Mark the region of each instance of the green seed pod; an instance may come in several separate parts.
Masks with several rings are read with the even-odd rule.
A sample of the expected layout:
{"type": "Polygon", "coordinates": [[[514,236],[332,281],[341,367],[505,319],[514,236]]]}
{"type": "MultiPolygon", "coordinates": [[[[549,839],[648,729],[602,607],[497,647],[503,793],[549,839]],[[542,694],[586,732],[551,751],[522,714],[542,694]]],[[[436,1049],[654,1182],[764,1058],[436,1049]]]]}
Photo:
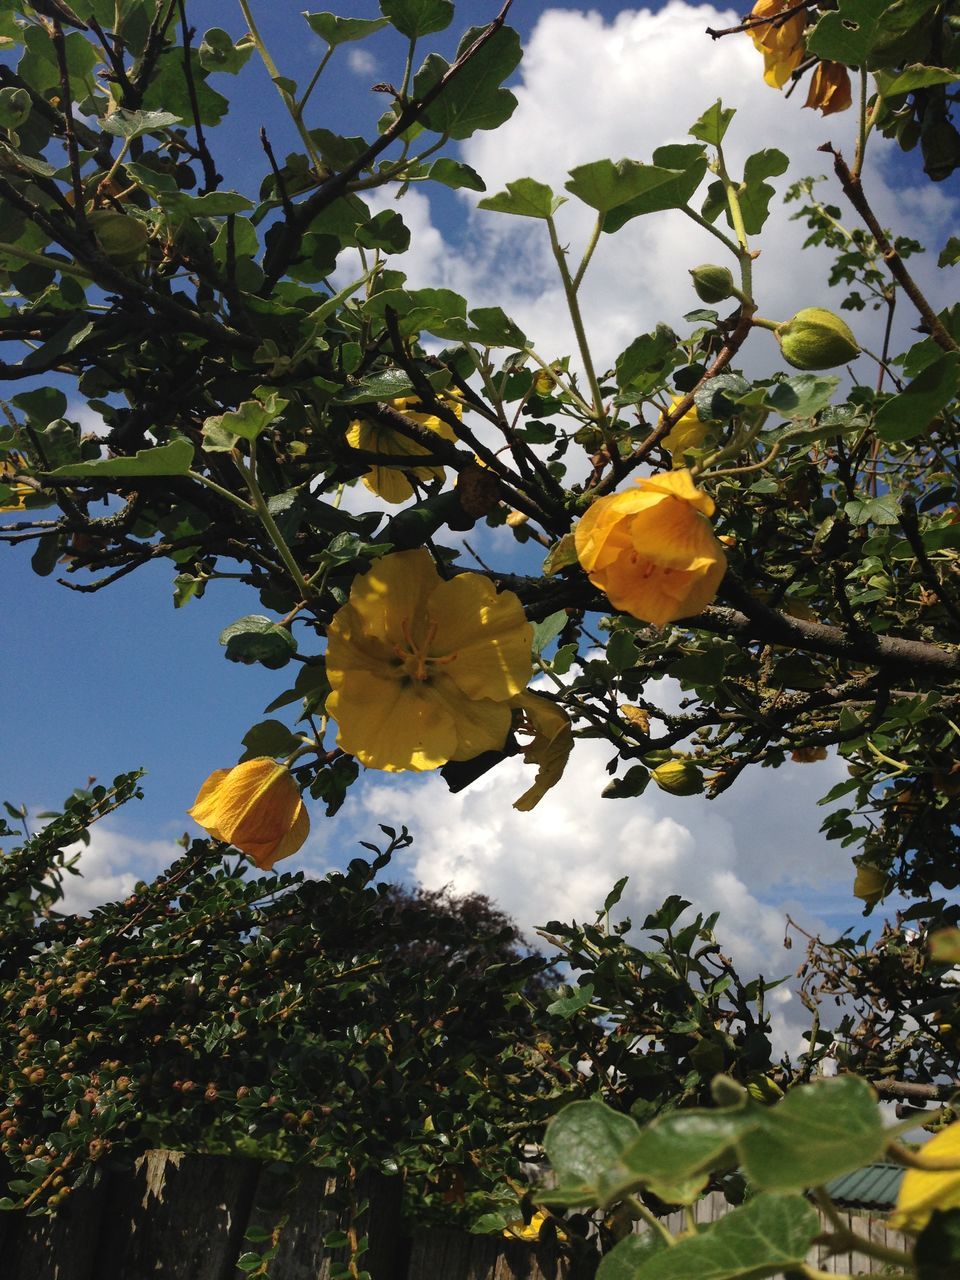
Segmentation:
{"type": "Polygon", "coordinates": [[[793,367],[803,370],[819,370],[832,368],[845,364],[860,354],[860,348],[851,330],[845,322],[828,310],[820,308],[805,308],[774,331],[784,357],[793,367]]]}
{"type": "Polygon", "coordinates": [[[733,276],[728,268],[710,264],[703,264],[690,270],[694,290],[701,301],[709,304],[722,302],[734,295],[736,288],[733,276]]]}
{"type": "Polygon", "coordinates": [[[699,769],[691,761],[680,758],[676,758],[665,762],[651,770],[651,777],[662,790],[677,796],[688,796],[698,794],[703,790],[703,780],[699,769]]]}

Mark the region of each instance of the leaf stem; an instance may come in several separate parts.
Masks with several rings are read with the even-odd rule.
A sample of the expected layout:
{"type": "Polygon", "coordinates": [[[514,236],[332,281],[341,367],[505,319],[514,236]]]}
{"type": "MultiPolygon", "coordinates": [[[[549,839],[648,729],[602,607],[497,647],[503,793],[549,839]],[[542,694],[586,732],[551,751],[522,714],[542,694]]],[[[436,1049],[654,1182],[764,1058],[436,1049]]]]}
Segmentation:
{"type": "Polygon", "coordinates": [[[304,577],[298,565],[271,514],[258,483],[256,473],[256,442],[251,440],[249,464],[245,466],[239,454],[234,453],[234,460],[246,484],[252,500],[254,511],[274,545],[283,563],[301,594],[301,598],[306,602],[314,592],[304,577]]]}
{"type": "Polygon", "coordinates": [[[283,79],[258,30],[248,0],[238,0],[239,5],[248,29],[263,63],[301,137],[317,177],[323,179],[327,174],[324,166],[309,134],[303,122],[302,115],[295,98],[281,83],[283,79]]]}
{"type": "Polygon", "coordinates": [[[608,425],[599,385],[590,350],[577,297],[576,286],[570,275],[564,250],[560,245],[555,222],[552,215],[546,219],[550,238],[551,247],[560,275],[570,315],[594,404],[591,416],[606,435],[608,425]]]}
{"type": "Polygon", "coordinates": [[[669,1230],[643,1203],[639,1198],[633,1195],[626,1195],[623,1202],[628,1208],[633,1216],[643,1221],[646,1225],[659,1234],[668,1246],[676,1245],[676,1240],[669,1230]]]}

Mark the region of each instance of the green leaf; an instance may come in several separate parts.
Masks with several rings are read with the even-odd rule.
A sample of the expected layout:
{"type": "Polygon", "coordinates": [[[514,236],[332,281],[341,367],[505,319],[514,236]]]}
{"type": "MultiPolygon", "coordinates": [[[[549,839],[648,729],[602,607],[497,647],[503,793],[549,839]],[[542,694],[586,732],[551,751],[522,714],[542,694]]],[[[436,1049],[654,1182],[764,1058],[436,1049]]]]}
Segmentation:
{"type": "Polygon", "coordinates": [[[916,1243],[914,1257],[917,1273],[917,1280],[955,1280],[960,1264],[960,1208],[946,1211],[934,1210],[928,1224],[923,1230],[916,1243]]]}
{"type": "Polygon", "coordinates": [[[18,87],[7,87],[0,90],[0,127],[11,130],[19,128],[28,118],[32,109],[32,101],[26,89],[18,87]]]}
{"type": "Polygon", "coordinates": [[[388,253],[404,253],[410,244],[410,232],[399,213],[391,209],[384,209],[366,224],[357,229],[356,238],[359,245],[371,249],[380,249],[388,253]]]}
{"type": "Polygon", "coordinates": [[[667,374],[683,359],[683,353],[679,350],[677,336],[669,327],[659,323],[654,333],[640,335],[617,357],[615,367],[617,386],[624,391],[629,389],[641,397],[662,383],[667,374]]]}
{"type": "Polygon", "coordinates": [[[641,1234],[631,1235],[620,1241],[611,1252],[603,1257],[597,1270],[595,1280],[634,1280],[639,1268],[655,1255],[668,1247],[665,1238],[657,1232],[647,1231],[641,1234]]]}
{"type": "Polygon", "coordinates": [[[598,1102],[583,1101],[570,1104],[551,1120],[545,1134],[544,1145],[549,1161],[559,1180],[559,1186],[545,1195],[547,1202],[604,1205],[614,1198],[618,1189],[636,1178],[621,1165],[621,1156],[636,1141],[639,1131],[633,1119],[598,1102]]]}
{"type": "Polygon", "coordinates": [[[695,144],[676,144],[659,148],[653,154],[654,164],[640,167],[644,170],[643,189],[638,195],[613,209],[604,216],[603,231],[612,234],[634,217],[668,209],[685,207],[697,189],[707,169],[708,162],[702,146],[695,144]]]}
{"type": "Polygon", "coordinates": [[[824,376],[813,373],[800,373],[773,385],[764,397],[764,403],[783,417],[792,419],[810,418],[827,406],[839,382],[839,376],[824,376]]]}
{"type": "Polygon", "coordinates": [[[643,794],[649,782],[650,776],[649,771],[642,765],[633,765],[623,777],[616,778],[604,787],[601,794],[602,798],[614,799],[635,797],[643,794]]]}
{"type": "Polygon", "coordinates": [[[670,182],[675,174],[672,170],[664,170],[629,159],[623,159],[615,163],[607,158],[577,167],[570,171],[570,180],[565,183],[565,189],[600,213],[604,213],[645,195],[665,182],[670,182]]]}
{"type": "Polygon", "coordinates": [[[527,345],[527,338],[520,328],[506,315],[500,307],[475,308],[469,312],[469,319],[476,328],[472,339],[482,345],[491,347],[502,346],[524,350],[527,345]]]}
{"type": "Polygon", "coordinates": [[[220,633],[219,641],[226,649],[226,656],[229,660],[245,664],[259,663],[269,669],[279,669],[288,663],[297,649],[297,644],[290,631],[262,615],[248,615],[231,624],[220,633]]]}
{"type": "Polygon", "coordinates": [[[209,417],[204,421],[203,430],[205,446],[213,451],[223,451],[225,439],[233,438],[254,439],[279,416],[289,402],[279,397],[275,391],[271,391],[263,400],[244,401],[237,410],[228,411],[223,414],[209,417]]]}
{"type": "MultiPolygon", "coordinates": [[[[378,19],[344,18],[328,12],[309,14],[304,14],[311,29],[332,48],[339,44],[362,39],[389,25],[389,17],[378,19]]],[[[385,7],[381,6],[383,12],[387,12],[385,7]]]]}
{"type": "Polygon", "coordinates": [[[807,41],[807,51],[823,59],[838,61],[850,66],[865,66],[870,70],[893,66],[917,53],[911,46],[911,34],[932,16],[934,7],[926,0],[899,0],[892,4],[878,4],[873,0],[840,0],[837,9],[823,14],[807,41]]]}
{"type": "Polygon", "coordinates": [[[255,42],[249,33],[245,34],[235,43],[227,32],[219,28],[212,28],[207,30],[199,47],[198,52],[201,65],[205,71],[236,74],[242,69],[255,49],[255,42]]]}
{"type": "Polygon", "coordinates": [[[631,669],[637,664],[638,652],[634,636],[628,631],[618,630],[612,635],[607,645],[606,652],[607,660],[615,671],[620,672],[631,669]]]}
{"type": "Polygon", "coordinates": [[[937,416],[957,395],[960,382],[960,354],[948,351],[923,369],[904,391],[882,404],[876,413],[875,428],[878,437],[889,444],[910,440],[926,431],[937,416]]]}
{"type": "Polygon", "coordinates": [[[745,1103],[732,1108],[694,1109],[672,1113],[659,1117],[642,1130],[636,1142],[621,1157],[621,1164],[632,1174],[634,1182],[651,1188],[656,1194],[669,1201],[692,1203],[698,1196],[709,1173],[731,1158],[731,1154],[742,1134],[757,1124],[756,1109],[745,1103]]]}
{"type": "Polygon", "coordinates": [[[895,495],[887,494],[872,498],[858,498],[848,501],[843,507],[853,526],[858,526],[872,522],[881,525],[891,525],[899,523],[899,512],[895,495]]]}
{"type": "Polygon", "coordinates": [[[454,14],[454,4],[449,0],[381,0],[380,7],[383,14],[401,34],[413,39],[445,29],[450,23],[454,14]]]}
{"type": "Polygon", "coordinates": [[[756,1185],[772,1191],[802,1190],[823,1183],[878,1159],[886,1147],[886,1137],[872,1088],[858,1076],[842,1075],[791,1090],[775,1107],[758,1109],[763,1123],[744,1135],[739,1145],[744,1171],[756,1185]]]}
{"type": "MultiPolygon", "coordinates": [[[[431,103],[421,118],[424,127],[457,140],[467,139],[478,129],[494,129],[509,119],[518,104],[514,94],[500,85],[519,64],[522,52],[518,35],[511,27],[501,27],[462,68],[437,99],[431,103]]],[[[415,77],[414,95],[420,99],[449,70],[449,64],[437,54],[430,54],[415,77]]],[[[464,52],[482,32],[483,28],[472,28],[466,32],[459,46],[458,55],[464,52]]]]}
{"type": "Polygon", "coordinates": [[[544,650],[562,631],[569,620],[566,610],[559,610],[534,625],[533,634],[532,650],[534,654],[539,656],[544,650]]]}
{"type": "Polygon", "coordinates": [[[184,438],[177,438],[164,445],[159,445],[138,451],[134,456],[107,458],[69,464],[49,472],[50,476],[67,478],[96,477],[126,477],[179,476],[188,475],[193,461],[194,447],[190,441],[184,438]]]}
{"type": "Polygon", "coordinates": [[[789,166],[789,158],[775,147],[756,152],[747,159],[744,169],[744,178],[739,190],[739,200],[745,229],[748,234],[759,234],[768,216],[770,200],[775,193],[774,188],[764,180],[769,177],[780,176],[789,166]]]}
{"type": "Polygon", "coordinates": [[[762,1195],[701,1229],[697,1235],[682,1238],[671,1248],[656,1251],[632,1273],[631,1280],[754,1280],[801,1266],[820,1227],[817,1211],[801,1196],[762,1195]]]}
{"type": "Polygon", "coordinates": [[[555,195],[550,187],[531,178],[521,178],[506,184],[506,190],[478,201],[478,208],[509,214],[545,219],[549,218],[566,201],[565,197],[555,195]]]}
{"type": "Polygon", "coordinates": [[[942,268],[955,265],[960,261],[960,237],[955,236],[951,236],[938,256],[938,267],[942,268]]]}
{"type": "Polygon", "coordinates": [[[118,107],[114,112],[100,120],[100,126],[107,133],[129,140],[150,132],[161,130],[182,122],[181,117],[166,111],[131,111],[118,107]]]}
{"type": "MultiPolygon", "coordinates": [[[[415,392],[414,385],[406,373],[398,369],[388,369],[366,377],[356,386],[345,390],[336,398],[338,403],[350,405],[377,402],[386,402],[396,398],[408,396],[415,392]]],[[[445,371],[442,376],[432,375],[442,384],[446,377],[445,371]]]]}
{"type": "Polygon", "coordinates": [[[695,123],[689,131],[692,136],[712,146],[719,146],[735,114],[735,109],[723,108],[719,98],[695,123]]]}
{"type": "Polygon", "coordinates": [[[958,79],[958,72],[947,68],[914,64],[892,73],[880,71],[876,73],[877,86],[881,97],[887,98],[905,94],[929,86],[952,83],[958,79]]]}
{"type": "Polygon", "coordinates": [[[302,744],[302,740],[280,721],[273,719],[268,719],[251,727],[242,739],[246,750],[241,757],[241,762],[263,756],[279,759],[290,755],[302,744]]]}
{"type": "Polygon", "coordinates": [[[426,171],[427,177],[453,189],[466,189],[478,191],[486,191],[486,185],[478,173],[468,165],[448,157],[441,157],[432,163],[426,171]]]}
{"type": "Polygon", "coordinates": [[[594,997],[594,985],[589,982],[575,989],[571,995],[558,998],[547,1006],[546,1013],[563,1018],[570,1018],[590,1005],[594,997]]]}

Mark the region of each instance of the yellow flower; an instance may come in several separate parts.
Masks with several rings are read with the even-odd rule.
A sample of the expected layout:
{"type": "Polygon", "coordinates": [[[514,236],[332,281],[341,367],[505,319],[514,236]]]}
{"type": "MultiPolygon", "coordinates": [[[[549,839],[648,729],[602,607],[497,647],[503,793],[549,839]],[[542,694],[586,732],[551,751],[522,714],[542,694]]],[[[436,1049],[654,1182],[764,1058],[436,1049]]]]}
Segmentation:
{"type": "Polygon", "coordinates": [[[538,765],[538,771],[534,784],[512,805],[515,809],[525,812],[533,809],[547,791],[559,782],[567,763],[573,744],[572,724],[564,711],[550,700],[527,690],[512,700],[512,705],[521,711],[522,718],[518,730],[532,735],[532,739],[523,749],[523,756],[526,763],[538,765]]]}
{"type": "Polygon", "coordinates": [[[504,1237],[536,1242],[539,1240],[540,1232],[543,1225],[547,1220],[547,1215],[541,1210],[536,1210],[529,1223],[525,1224],[522,1219],[511,1223],[502,1232],[504,1237]]]}
{"type": "MultiPolygon", "coordinates": [[[[429,453],[428,449],[399,432],[381,423],[365,419],[351,421],[346,438],[351,447],[379,454],[409,456],[411,460],[429,453]]],[[[444,467],[436,465],[417,466],[412,464],[409,468],[373,465],[362,480],[366,487],[388,502],[399,503],[409,500],[414,494],[408,475],[412,475],[424,482],[444,476],[444,467]]],[[[415,397],[402,397],[390,401],[390,407],[411,421],[449,441],[456,441],[456,436],[450,425],[435,415],[415,411],[408,407],[420,403],[415,397]]],[[[458,418],[462,418],[462,406],[456,397],[448,397],[448,405],[458,418]]]]}
{"type": "Polygon", "coordinates": [[[929,1221],[934,1210],[948,1210],[960,1208],[960,1122],[954,1122],[931,1139],[918,1154],[922,1156],[956,1161],[956,1168],[936,1171],[908,1168],[901,1184],[896,1206],[887,1223],[896,1230],[922,1231],[929,1221]]]}
{"type": "Polygon", "coordinates": [[[309,818],[298,787],[288,769],[269,758],[256,758],[240,763],[235,768],[215,770],[203,784],[189,815],[214,838],[231,844],[247,855],[262,869],[269,869],[276,862],[298,851],[309,834],[309,818]]]}
{"type": "MultiPolygon", "coordinates": [[[[801,10],[779,23],[775,22],[761,23],[748,29],[756,48],[764,55],[764,81],[773,87],[780,89],[803,59],[805,52],[804,34],[806,22],[805,11],[801,10]]],[[[757,0],[750,14],[751,18],[769,17],[774,18],[784,10],[793,7],[795,0],[757,0]]]]}
{"type": "Polygon", "coordinates": [[[0,485],[9,486],[11,491],[7,499],[0,503],[0,513],[27,510],[27,499],[37,495],[37,490],[29,485],[17,482],[16,477],[28,467],[24,456],[12,451],[4,462],[0,463],[0,485]]]}
{"type": "Polygon", "coordinates": [[[574,531],[578,557],[591,582],[605,593],[613,606],[641,620],[661,626],[676,619],[694,616],[712,602],[726,570],[726,557],[707,519],[715,510],[712,498],[695,487],[689,470],[685,469],[640,479],[635,490],[600,498],[589,508],[574,531]]]}
{"type": "Polygon", "coordinates": [[[492,581],[481,575],[464,573],[444,582],[426,549],[385,555],[353,582],[349,602],[336,612],[328,628],[327,675],[332,688],[325,710],[339,724],[338,744],[369,767],[392,771],[433,769],[451,760],[465,760],[504,746],[511,722],[510,700],[524,689],[531,675],[532,630],[514,593],[497,591],[492,581]]]}
{"type": "Polygon", "coordinates": [[[821,61],[813,71],[807,98],[804,106],[808,108],[818,108],[824,117],[847,109],[851,106],[852,99],[850,78],[846,67],[839,63],[828,61],[821,61]]]}
{"type": "MultiPolygon", "coordinates": [[[[709,424],[700,420],[695,404],[672,426],[664,439],[666,445],[674,459],[674,468],[682,466],[682,458],[686,451],[700,449],[710,429],[709,424]]],[[[670,412],[678,405],[683,397],[674,395],[671,399],[670,412]]]]}

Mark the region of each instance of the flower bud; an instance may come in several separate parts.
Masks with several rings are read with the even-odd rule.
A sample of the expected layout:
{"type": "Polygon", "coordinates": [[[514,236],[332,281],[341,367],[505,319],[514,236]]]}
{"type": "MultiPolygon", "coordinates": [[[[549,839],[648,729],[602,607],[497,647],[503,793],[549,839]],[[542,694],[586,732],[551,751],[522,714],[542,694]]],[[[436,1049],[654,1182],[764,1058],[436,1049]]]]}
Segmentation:
{"type": "Polygon", "coordinates": [[[852,332],[845,322],[828,310],[820,308],[804,308],[789,321],[777,327],[775,333],[786,361],[794,367],[803,370],[821,370],[843,365],[860,354],[860,348],[852,332]]]}
{"type": "Polygon", "coordinates": [[[703,264],[690,270],[694,290],[701,301],[709,304],[721,302],[733,296],[736,286],[731,272],[728,268],[710,264],[703,264]]]}
{"type": "Polygon", "coordinates": [[[651,777],[662,790],[677,796],[688,796],[698,794],[703,790],[703,780],[699,769],[691,761],[680,758],[676,758],[667,761],[652,770],[651,777]]]}

